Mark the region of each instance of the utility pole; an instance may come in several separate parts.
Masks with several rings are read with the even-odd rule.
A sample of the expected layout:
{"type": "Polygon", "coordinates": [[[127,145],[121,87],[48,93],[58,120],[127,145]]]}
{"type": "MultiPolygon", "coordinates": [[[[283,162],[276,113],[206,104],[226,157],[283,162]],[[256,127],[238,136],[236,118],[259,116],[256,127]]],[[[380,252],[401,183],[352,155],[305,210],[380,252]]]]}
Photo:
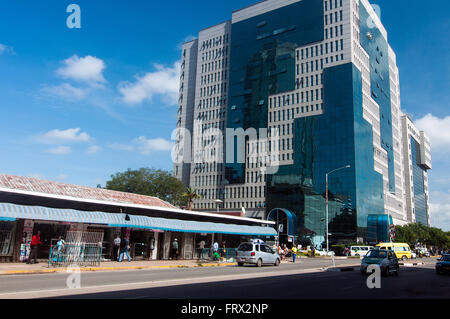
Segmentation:
{"type": "Polygon", "coordinates": [[[329,252],[329,240],[328,235],[329,235],[328,216],[328,175],[329,175],[334,172],[351,167],[352,166],[348,165],[331,171],[327,173],[326,174],[326,243],[327,249],[326,247],[327,256],[329,252]]]}

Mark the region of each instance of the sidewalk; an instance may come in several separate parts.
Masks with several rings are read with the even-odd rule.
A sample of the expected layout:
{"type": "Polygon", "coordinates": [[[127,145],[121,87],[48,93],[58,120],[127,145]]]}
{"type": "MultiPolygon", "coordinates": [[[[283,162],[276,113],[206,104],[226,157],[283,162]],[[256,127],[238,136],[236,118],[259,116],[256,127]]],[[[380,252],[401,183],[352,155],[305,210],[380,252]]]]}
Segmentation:
{"type": "MultiPolygon", "coordinates": [[[[110,261],[101,263],[100,266],[96,266],[80,267],[80,271],[109,271],[126,270],[149,269],[180,268],[209,267],[219,267],[236,265],[236,263],[223,261],[224,262],[212,262],[192,260],[152,260],[150,261],[134,261],[112,262],[110,261]]],[[[0,263],[0,275],[38,274],[53,273],[64,273],[71,269],[70,268],[64,267],[48,267],[48,261],[42,260],[37,264],[15,263],[0,263]]]]}
{"type": "MultiPolygon", "coordinates": [[[[105,262],[101,262],[100,266],[96,266],[80,267],[80,271],[84,272],[91,271],[114,271],[127,270],[150,269],[186,268],[207,267],[215,267],[234,266],[238,263],[225,261],[219,262],[214,262],[194,260],[158,260],[144,261],[141,260],[137,261],[133,261],[113,262],[109,261],[105,262]]],[[[14,263],[0,263],[0,275],[40,274],[51,273],[65,273],[71,270],[67,267],[48,267],[48,260],[40,260],[38,264],[14,263]]],[[[314,258],[301,256],[296,257],[300,261],[306,259],[311,261],[318,260],[327,260],[331,262],[332,258],[323,256],[314,258]]],[[[343,267],[349,267],[356,266],[360,264],[359,258],[339,257],[335,257],[336,260],[351,259],[355,259],[355,264],[346,265],[343,267]]],[[[291,264],[292,262],[291,258],[286,259],[282,264],[286,263],[291,264]]],[[[331,268],[332,266],[322,267],[325,268],[331,268]]]]}

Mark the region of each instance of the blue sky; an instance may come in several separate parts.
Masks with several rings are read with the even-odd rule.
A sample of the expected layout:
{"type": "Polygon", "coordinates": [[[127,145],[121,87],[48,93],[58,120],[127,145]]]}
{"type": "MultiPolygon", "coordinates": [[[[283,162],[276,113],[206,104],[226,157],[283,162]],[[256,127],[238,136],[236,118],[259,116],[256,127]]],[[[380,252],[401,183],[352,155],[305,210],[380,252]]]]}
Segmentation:
{"type": "MultiPolygon", "coordinates": [[[[0,0],[0,108],[3,114],[0,118],[0,172],[91,186],[103,185],[110,175],[128,168],[153,167],[171,170],[170,141],[172,131],[176,126],[177,64],[180,58],[180,44],[198,33],[201,29],[229,19],[232,11],[254,3],[256,0],[206,1],[168,1],[72,0],[12,1],[0,0]],[[81,29],[68,29],[66,7],[73,2],[81,7],[81,29]]],[[[444,0],[424,1],[396,0],[371,1],[381,7],[381,19],[387,30],[390,44],[396,52],[400,74],[402,109],[410,114],[419,127],[426,130],[433,144],[433,169],[430,173],[430,200],[432,204],[432,223],[450,230],[450,173],[448,169],[450,142],[449,77],[449,42],[448,38],[450,2],[444,0]]]]}

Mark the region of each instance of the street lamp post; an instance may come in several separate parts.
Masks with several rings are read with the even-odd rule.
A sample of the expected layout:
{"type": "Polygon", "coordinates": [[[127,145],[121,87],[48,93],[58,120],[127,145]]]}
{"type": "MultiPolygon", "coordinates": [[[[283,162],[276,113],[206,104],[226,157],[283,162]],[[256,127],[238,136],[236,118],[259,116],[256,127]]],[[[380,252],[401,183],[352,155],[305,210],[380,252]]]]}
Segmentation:
{"type": "Polygon", "coordinates": [[[333,170],[327,173],[326,174],[326,240],[327,250],[326,248],[327,255],[328,257],[329,247],[329,241],[328,237],[329,233],[328,218],[328,177],[331,173],[344,169],[352,167],[350,165],[346,165],[346,166],[333,170]]]}
{"type": "Polygon", "coordinates": [[[220,211],[220,204],[224,202],[223,201],[219,199],[216,199],[215,202],[217,206],[217,213],[221,212],[220,211]]]}

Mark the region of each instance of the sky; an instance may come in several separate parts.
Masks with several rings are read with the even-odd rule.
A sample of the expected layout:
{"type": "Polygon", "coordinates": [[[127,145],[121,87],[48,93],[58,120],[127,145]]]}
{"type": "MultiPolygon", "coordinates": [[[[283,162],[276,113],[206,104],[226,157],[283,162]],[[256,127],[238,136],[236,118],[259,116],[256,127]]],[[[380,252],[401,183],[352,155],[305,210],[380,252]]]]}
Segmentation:
{"type": "MultiPolygon", "coordinates": [[[[104,185],[111,175],[117,172],[144,167],[172,170],[171,149],[172,144],[171,135],[177,119],[178,76],[182,42],[195,38],[199,30],[230,19],[232,11],[253,4],[256,0],[185,1],[103,0],[70,0],[12,1],[0,0],[0,150],[0,172],[88,186],[104,185]],[[67,28],[67,6],[76,3],[81,9],[81,29],[67,28]]],[[[429,182],[432,225],[450,231],[450,172],[448,163],[450,158],[449,59],[450,2],[446,0],[421,1],[417,0],[372,0],[381,8],[381,19],[388,33],[388,41],[396,53],[400,76],[402,110],[409,114],[419,128],[426,131],[432,143],[433,169],[429,173],[429,182]]]]}

